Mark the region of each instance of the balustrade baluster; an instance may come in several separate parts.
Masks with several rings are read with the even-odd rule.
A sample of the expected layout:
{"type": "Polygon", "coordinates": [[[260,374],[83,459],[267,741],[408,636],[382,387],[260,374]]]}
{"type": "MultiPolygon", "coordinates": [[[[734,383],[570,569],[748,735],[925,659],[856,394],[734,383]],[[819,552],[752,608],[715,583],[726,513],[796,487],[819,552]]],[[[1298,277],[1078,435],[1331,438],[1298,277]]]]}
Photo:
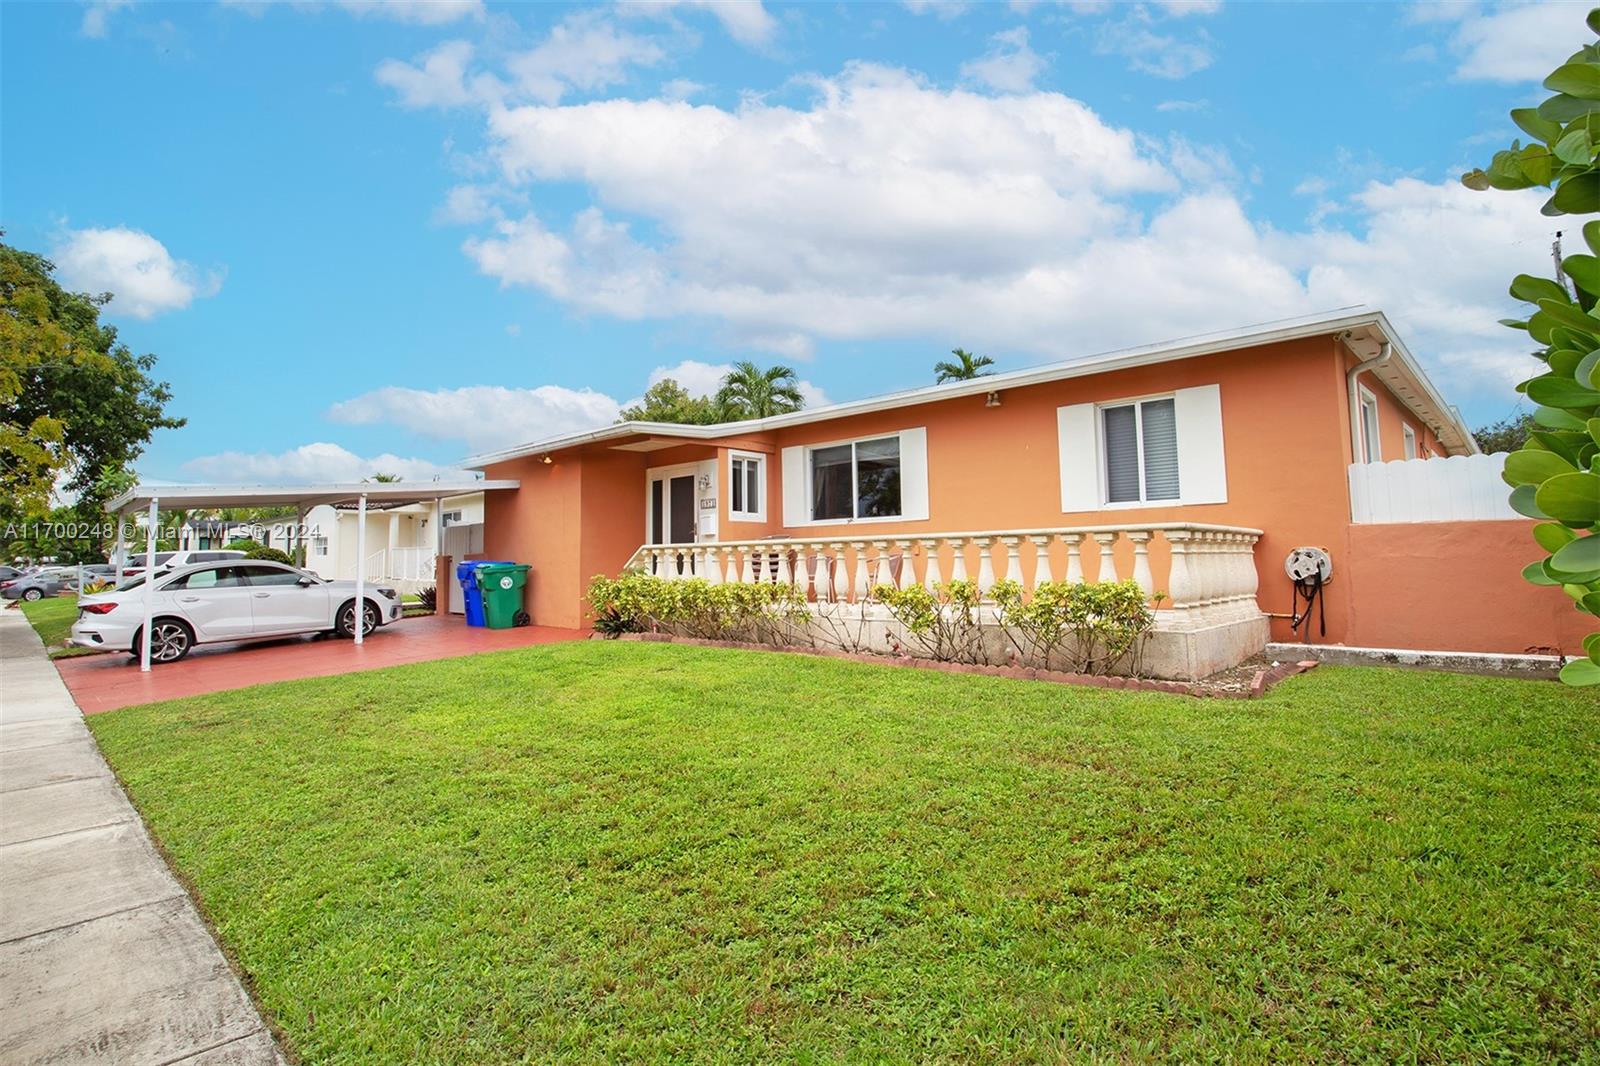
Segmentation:
{"type": "Polygon", "coordinates": [[[1126,535],[1133,547],[1134,558],[1132,578],[1140,587],[1148,602],[1154,591],[1154,583],[1149,560],[1148,546],[1152,533],[1147,530],[1128,531],[1126,535]]]}
{"type": "Polygon", "coordinates": [[[1023,584],[1023,576],[1020,555],[1021,536],[1005,536],[1000,538],[1006,549],[1007,555],[1006,559],[1005,580],[1019,584],[1023,584]]]}
{"type": "Polygon", "coordinates": [[[951,572],[951,582],[967,580],[967,573],[965,555],[965,540],[960,538],[953,538],[948,541],[952,549],[953,553],[951,572]]]}
{"type": "Polygon", "coordinates": [[[1108,582],[1117,580],[1118,576],[1116,572],[1113,549],[1118,536],[1117,532],[1103,532],[1092,534],[1099,546],[1098,568],[1096,582],[1108,582]]]}
{"type": "Polygon", "coordinates": [[[902,589],[908,588],[915,584],[915,568],[912,550],[913,546],[913,541],[909,539],[900,539],[893,542],[899,556],[900,562],[897,586],[902,589]]]}
{"type": "Polygon", "coordinates": [[[939,554],[939,541],[932,539],[923,539],[918,542],[923,549],[925,563],[923,585],[930,591],[934,591],[942,581],[939,554]]]}
{"type": "Polygon", "coordinates": [[[859,604],[867,601],[870,591],[868,561],[866,555],[866,541],[851,541],[849,544],[854,556],[854,574],[852,588],[852,601],[859,604]]]}
{"type": "Polygon", "coordinates": [[[1049,583],[1053,580],[1051,563],[1049,552],[1052,536],[1047,535],[1030,535],[1028,538],[1035,548],[1035,566],[1033,584],[1033,589],[1037,590],[1042,585],[1049,583]]]}
{"type": "Polygon", "coordinates": [[[1067,562],[1065,580],[1070,583],[1083,583],[1084,577],[1081,560],[1081,545],[1084,538],[1083,534],[1061,534],[1061,540],[1067,545],[1067,562]]]}
{"type": "Polygon", "coordinates": [[[979,548],[979,568],[977,581],[980,597],[986,599],[996,582],[993,566],[992,551],[993,538],[985,537],[973,538],[973,543],[979,548]]]}
{"type": "Polygon", "coordinates": [[[889,542],[880,540],[871,542],[875,555],[875,566],[873,584],[874,589],[882,585],[893,585],[891,562],[888,551],[889,542]]]}

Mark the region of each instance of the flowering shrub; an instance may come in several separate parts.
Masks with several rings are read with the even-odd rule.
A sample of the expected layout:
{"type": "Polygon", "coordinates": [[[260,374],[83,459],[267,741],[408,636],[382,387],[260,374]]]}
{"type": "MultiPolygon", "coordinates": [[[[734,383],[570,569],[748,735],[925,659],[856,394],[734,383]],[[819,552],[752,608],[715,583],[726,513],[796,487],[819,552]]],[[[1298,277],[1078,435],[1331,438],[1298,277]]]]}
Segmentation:
{"type": "Polygon", "coordinates": [[[885,607],[900,626],[906,643],[920,649],[924,656],[938,661],[987,664],[990,658],[983,639],[980,593],[975,582],[968,580],[953,580],[940,584],[932,591],[918,584],[901,589],[892,585],[880,585],[873,591],[873,598],[885,607]]]}
{"type": "Polygon", "coordinates": [[[1137,673],[1137,654],[1154,619],[1141,586],[1131,581],[1085,583],[1051,582],[1040,584],[1025,601],[1021,586],[1013,581],[1000,581],[990,593],[998,609],[1001,629],[1024,662],[1042,668],[1057,668],[1057,664],[1074,673],[1109,674],[1131,656],[1137,673]]]}
{"type": "Polygon", "coordinates": [[[803,593],[794,586],[773,583],[713,585],[702,579],[669,580],[634,571],[614,579],[596,575],[590,584],[586,598],[596,618],[596,630],[609,636],[636,631],[662,632],[705,639],[735,640],[784,646],[795,642],[798,628],[811,618],[803,593]]]}

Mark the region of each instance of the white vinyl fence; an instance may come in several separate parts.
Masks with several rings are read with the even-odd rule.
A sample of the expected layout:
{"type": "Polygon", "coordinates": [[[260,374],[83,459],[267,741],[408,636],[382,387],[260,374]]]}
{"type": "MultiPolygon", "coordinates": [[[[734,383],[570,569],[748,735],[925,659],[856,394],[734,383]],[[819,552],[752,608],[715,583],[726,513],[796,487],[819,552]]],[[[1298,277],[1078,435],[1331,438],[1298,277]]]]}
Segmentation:
{"type": "Polygon", "coordinates": [[[1520,517],[1508,504],[1510,488],[1500,477],[1506,456],[1502,453],[1349,465],[1348,474],[1353,523],[1361,524],[1514,519],[1520,517]]]}

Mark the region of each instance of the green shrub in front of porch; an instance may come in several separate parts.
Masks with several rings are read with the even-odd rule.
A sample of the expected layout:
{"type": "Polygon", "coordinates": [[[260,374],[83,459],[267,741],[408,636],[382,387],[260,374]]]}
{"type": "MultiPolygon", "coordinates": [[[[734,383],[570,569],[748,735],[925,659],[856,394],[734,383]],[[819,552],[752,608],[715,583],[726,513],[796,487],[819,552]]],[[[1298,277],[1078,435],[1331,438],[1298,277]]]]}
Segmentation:
{"type": "Polygon", "coordinates": [[[704,639],[741,641],[779,646],[831,647],[847,651],[886,650],[939,661],[980,665],[1011,661],[1034,667],[1092,674],[1139,673],[1139,654],[1155,619],[1143,590],[1134,582],[1047,582],[1027,595],[1018,581],[999,581],[985,598],[974,580],[945,581],[934,588],[880,584],[867,602],[882,609],[874,615],[849,604],[820,604],[813,610],[801,585],[775,582],[712,584],[701,578],[669,579],[631,571],[617,578],[595,576],[586,595],[599,633],[613,637],[632,632],[656,632],[704,639]]]}
{"type": "Polygon", "coordinates": [[[597,575],[591,582],[586,598],[596,619],[596,631],[615,636],[624,632],[662,632],[681,636],[787,646],[801,640],[801,629],[811,618],[804,593],[793,585],[773,583],[734,583],[713,585],[701,578],[670,580],[631,571],[615,579],[597,575]]]}

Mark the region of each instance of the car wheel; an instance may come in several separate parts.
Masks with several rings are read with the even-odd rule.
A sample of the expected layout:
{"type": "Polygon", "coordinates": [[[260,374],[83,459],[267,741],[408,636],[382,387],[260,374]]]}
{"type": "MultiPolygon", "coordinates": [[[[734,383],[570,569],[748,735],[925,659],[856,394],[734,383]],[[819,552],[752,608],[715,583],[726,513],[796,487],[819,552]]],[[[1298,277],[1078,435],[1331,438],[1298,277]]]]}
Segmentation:
{"type": "MultiPolygon", "coordinates": [[[[350,601],[341,606],[337,619],[335,631],[341,637],[352,637],[355,629],[355,601],[350,601]]],[[[376,606],[366,601],[363,616],[363,637],[369,635],[379,626],[379,616],[376,606]]]]}
{"type": "Polygon", "coordinates": [[[43,593],[41,589],[37,588],[29,588],[23,592],[23,598],[31,602],[36,602],[43,598],[43,593]]]}
{"type": "MultiPolygon", "coordinates": [[[[169,663],[178,661],[185,657],[193,647],[194,641],[193,633],[187,625],[174,619],[157,619],[152,626],[154,636],[150,650],[151,663],[169,663]]],[[[133,640],[131,650],[135,660],[142,656],[142,631],[133,640]]]]}

